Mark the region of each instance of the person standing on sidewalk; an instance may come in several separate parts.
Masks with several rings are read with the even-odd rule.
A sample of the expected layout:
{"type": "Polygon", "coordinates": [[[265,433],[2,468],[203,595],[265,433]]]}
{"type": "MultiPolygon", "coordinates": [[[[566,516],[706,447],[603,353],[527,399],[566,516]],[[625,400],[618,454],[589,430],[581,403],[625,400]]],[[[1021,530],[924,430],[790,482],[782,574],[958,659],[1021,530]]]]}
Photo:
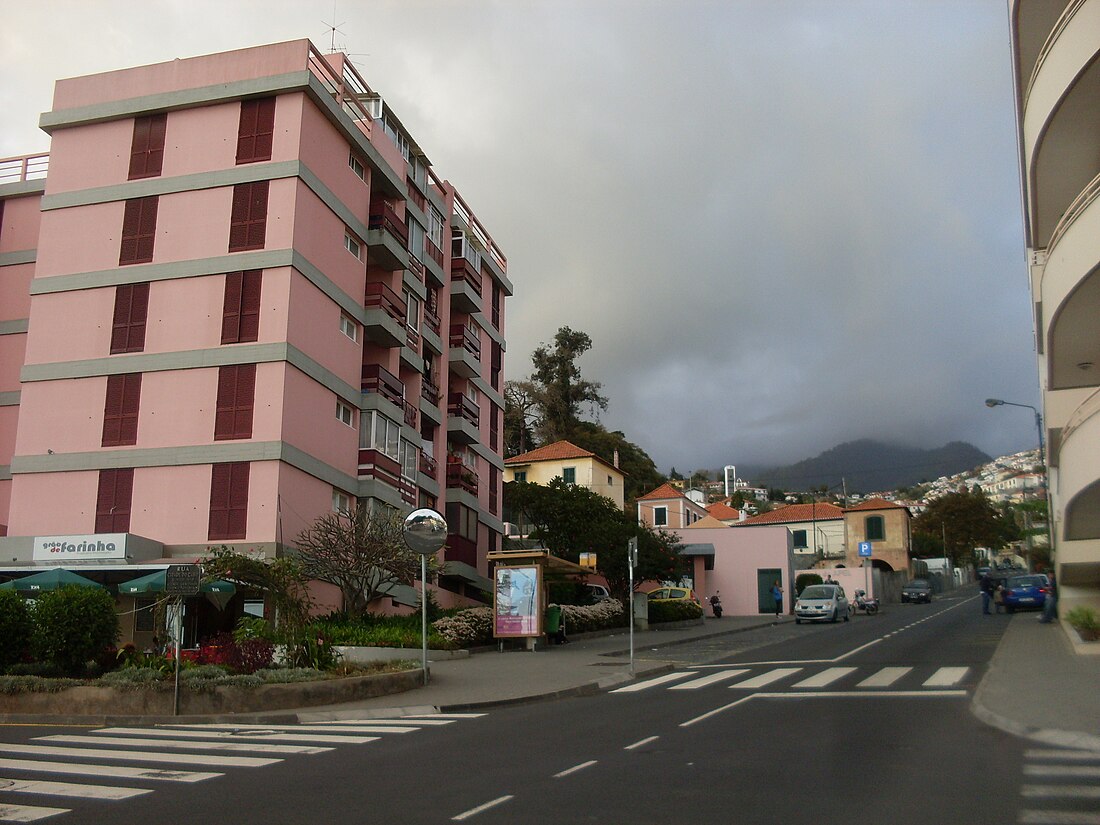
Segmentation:
{"type": "Polygon", "coordinates": [[[1051,623],[1057,616],[1057,586],[1053,569],[1049,575],[1050,590],[1045,599],[1041,616],[1038,621],[1041,623],[1051,623]]]}
{"type": "Polygon", "coordinates": [[[991,578],[988,573],[983,573],[979,581],[982,601],[982,613],[985,615],[991,615],[990,606],[993,590],[993,583],[991,578]]]}
{"type": "Polygon", "coordinates": [[[783,599],[783,591],[780,585],[780,581],[776,580],[771,588],[771,592],[775,605],[775,613],[776,617],[779,617],[782,611],[783,599]]]}

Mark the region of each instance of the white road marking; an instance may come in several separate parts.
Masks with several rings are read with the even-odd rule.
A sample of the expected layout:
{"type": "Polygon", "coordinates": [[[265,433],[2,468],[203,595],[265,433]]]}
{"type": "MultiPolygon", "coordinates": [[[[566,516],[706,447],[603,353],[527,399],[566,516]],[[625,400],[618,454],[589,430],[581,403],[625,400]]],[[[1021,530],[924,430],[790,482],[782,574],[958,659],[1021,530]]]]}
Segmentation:
{"type": "Polygon", "coordinates": [[[90,784],[56,782],[41,780],[21,780],[9,778],[0,778],[0,792],[25,793],[58,796],[67,796],[108,800],[122,800],[145,794],[152,793],[152,789],[106,786],[90,784]]]}
{"type": "Polygon", "coordinates": [[[730,686],[730,689],[755,689],[768,685],[792,675],[802,670],[800,667],[791,667],[789,668],[779,668],[741,682],[736,683],[730,686]]]}
{"type": "Polygon", "coordinates": [[[687,672],[674,672],[641,682],[631,684],[611,691],[611,693],[626,692],[635,692],[647,689],[651,687],[684,678],[690,674],[687,672]]]}
{"type": "Polygon", "coordinates": [[[494,807],[507,801],[513,798],[513,795],[506,795],[490,801],[453,817],[451,821],[462,821],[494,807]]]}
{"type": "Polygon", "coordinates": [[[159,762],[226,767],[262,767],[283,761],[275,758],[153,753],[133,751],[117,751],[104,749],[8,744],[0,743],[0,752],[9,753],[25,753],[33,755],[69,756],[103,759],[128,760],[143,762],[159,762]]]}
{"type": "Polygon", "coordinates": [[[1100,778],[1100,766],[1062,765],[1024,765],[1024,776],[1069,777],[1079,777],[1100,778]]]}
{"type": "Polygon", "coordinates": [[[596,760],[590,760],[572,767],[553,775],[553,778],[562,778],[587,768],[598,763],[596,760]]]}
{"type": "Polygon", "coordinates": [[[170,749],[193,750],[206,750],[293,754],[317,754],[333,750],[333,748],[265,743],[232,742],[218,741],[200,742],[170,738],[109,737],[96,735],[51,735],[43,737],[36,737],[35,741],[46,741],[73,744],[95,743],[107,745],[137,747],[161,747],[170,749]]]}
{"type": "Polygon", "coordinates": [[[724,670],[680,684],[673,685],[668,689],[673,690],[693,690],[746,673],[749,670],[742,668],[736,669],[724,670]]]}
{"type": "Polygon", "coordinates": [[[68,812],[71,809],[12,805],[0,805],[0,821],[9,822],[30,822],[68,812]]]}
{"type": "Polygon", "coordinates": [[[969,667],[941,667],[928,679],[922,684],[926,687],[943,688],[954,686],[959,683],[966,675],[969,670],[969,667]]]}
{"type": "Polygon", "coordinates": [[[801,681],[793,685],[794,688],[819,688],[826,687],[836,681],[854,672],[858,668],[852,667],[833,667],[801,681]]]}
{"type": "Polygon", "coordinates": [[[659,739],[659,736],[650,736],[625,747],[624,750],[631,750],[636,749],[659,739]]]}
{"type": "Polygon", "coordinates": [[[1100,751],[1084,750],[1040,749],[1030,749],[1025,752],[1025,757],[1029,759],[1052,759],[1064,761],[1100,761],[1100,751]]]}
{"type": "Polygon", "coordinates": [[[1027,798],[1049,798],[1086,799],[1100,799],[1100,787],[1096,786],[1066,785],[1024,785],[1021,791],[1021,795],[1027,798]]]}
{"type": "Polygon", "coordinates": [[[1021,810],[1017,821],[1022,825],[1100,825],[1100,813],[1077,812],[1065,811],[1021,810]]]}
{"type": "Polygon", "coordinates": [[[912,670],[912,667],[884,667],[874,674],[861,682],[856,686],[859,688],[880,688],[889,687],[912,670]]]}
{"type": "Polygon", "coordinates": [[[240,733],[211,729],[201,730],[160,728],[105,728],[96,730],[94,734],[119,734],[131,736],[165,737],[203,739],[259,740],[270,742],[316,742],[328,744],[360,744],[376,741],[378,737],[362,736],[347,736],[316,734],[300,734],[288,733],[266,734],[259,731],[248,733],[240,733]]]}
{"type": "Polygon", "coordinates": [[[964,690],[925,690],[921,691],[895,691],[869,692],[838,691],[830,692],[768,693],[755,693],[715,709],[679,724],[679,727],[688,727],[753,699],[782,699],[811,700],[825,698],[857,698],[862,699],[893,698],[943,698],[966,697],[968,693],[964,690]]]}
{"type": "Polygon", "coordinates": [[[153,779],[191,783],[224,776],[221,772],[207,772],[175,771],[156,768],[53,762],[0,758],[0,768],[11,770],[32,771],[43,773],[74,774],[92,776],[106,776],[122,778],[153,779]]]}
{"type": "MultiPolygon", "coordinates": [[[[391,724],[387,722],[372,726],[360,725],[349,727],[340,727],[307,725],[278,727],[259,725],[231,724],[220,724],[210,723],[174,726],[168,725],[158,725],[156,730],[167,730],[174,731],[181,730],[210,731],[215,733],[208,735],[223,735],[250,736],[274,739],[286,735],[298,735],[302,732],[320,732],[327,735],[383,732],[402,733],[418,730],[410,725],[391,724]]],[[[352,741],[353,736],[333,736],[330,741],[352,741]]],[[[107,728],[106,731],[113,732],[120,729],[107,728]]]]}

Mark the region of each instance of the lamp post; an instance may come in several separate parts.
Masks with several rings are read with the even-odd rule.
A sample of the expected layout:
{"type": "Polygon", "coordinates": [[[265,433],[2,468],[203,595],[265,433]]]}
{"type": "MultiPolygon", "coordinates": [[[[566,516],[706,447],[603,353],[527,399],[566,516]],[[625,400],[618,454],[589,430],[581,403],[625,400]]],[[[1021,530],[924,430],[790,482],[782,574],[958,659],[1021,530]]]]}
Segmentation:
{"type": "Polygon", "coordinates": [[[1049,468],[1045,451],[1042,418],[1040,411],[1032,405],[1009,402],[1002,399],[989,398],[984,401],[986,406],[991,408],[1006,405],[1026,408],[1033,411],[1038,435],[1038,444],[1041,462],[1044,468],[1046,501],[1048,510],[1047,517],[1048,547],[1051,553],[1052,559],[1055,551],[1053,529],[1053,512],[1051,504],[1050,493],[1049,468]]]}

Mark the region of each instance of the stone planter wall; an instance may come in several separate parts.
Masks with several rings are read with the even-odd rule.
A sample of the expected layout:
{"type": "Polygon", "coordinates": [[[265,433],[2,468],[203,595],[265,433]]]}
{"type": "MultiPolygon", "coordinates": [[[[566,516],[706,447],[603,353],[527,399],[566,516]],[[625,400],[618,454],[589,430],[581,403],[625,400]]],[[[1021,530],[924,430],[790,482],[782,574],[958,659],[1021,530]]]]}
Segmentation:
{"type": "MultiPolygon", "coordinates": [[[[416,662],[421,662],[423,652],[421,648],[362,647],[354,646],[334,646],[333,649],[342,655],[345,661],[356,663],[367,663],[375,661],[387,661],[404,660],[416,662]]],[[[469,650],[439,650],[429,649],[427,654],[429,661],[441,661],[469,657],[469,650]]]]}

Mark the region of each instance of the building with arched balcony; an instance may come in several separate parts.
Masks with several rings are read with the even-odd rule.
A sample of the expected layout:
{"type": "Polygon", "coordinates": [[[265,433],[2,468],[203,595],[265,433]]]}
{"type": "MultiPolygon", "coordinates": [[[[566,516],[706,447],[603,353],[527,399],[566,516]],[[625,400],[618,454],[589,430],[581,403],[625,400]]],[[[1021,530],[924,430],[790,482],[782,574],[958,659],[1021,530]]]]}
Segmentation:
{"type": "Polygon", "coordinates": [[[1100,606],[1100,325],[1096,322],[1100,314],[1100,0],[1009,0],[1026,244],[1043,410],[1056,571],[1060,586],[1060,610],[1083,601],[1100,606]]]}

